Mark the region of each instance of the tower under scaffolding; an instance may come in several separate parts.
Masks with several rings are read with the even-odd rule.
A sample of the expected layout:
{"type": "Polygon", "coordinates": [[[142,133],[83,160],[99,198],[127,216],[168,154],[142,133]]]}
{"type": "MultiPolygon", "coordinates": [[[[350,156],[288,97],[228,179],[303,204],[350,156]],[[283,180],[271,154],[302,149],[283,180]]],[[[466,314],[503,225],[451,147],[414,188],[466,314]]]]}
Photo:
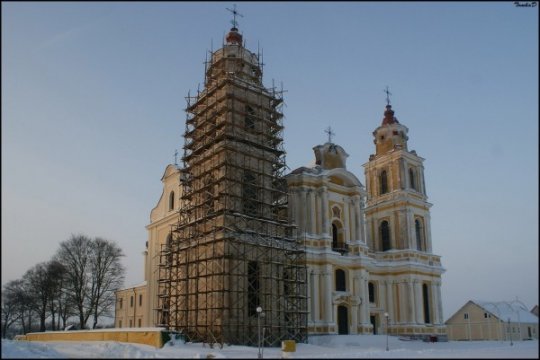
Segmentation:
{"type": "Polygon", "coordinates": [[[289,221],[286,183],[283,177],[286,166],[283,145],[283,89],[265,88],[262,83],[262,68],[259,57],[242,47],[242,36],[234,26],[226,37],[226,45],[212,53],[205,70],[205,86],[196,96],[187,96],[185,140],[181,174],[181,203],[178,222],[171,230],[171,240],[162,246],[160,255],[157,317],[160,325],[182,332],[188,341],[202,341],[209,344],[235,344],[256,345],[258,341],[258,321],[256,307],[261,306],[265,315],[260,319],[266,345],[277,346],[284,338],[304,342],[307,336],[307,278],[304,246],[289,221]]]}

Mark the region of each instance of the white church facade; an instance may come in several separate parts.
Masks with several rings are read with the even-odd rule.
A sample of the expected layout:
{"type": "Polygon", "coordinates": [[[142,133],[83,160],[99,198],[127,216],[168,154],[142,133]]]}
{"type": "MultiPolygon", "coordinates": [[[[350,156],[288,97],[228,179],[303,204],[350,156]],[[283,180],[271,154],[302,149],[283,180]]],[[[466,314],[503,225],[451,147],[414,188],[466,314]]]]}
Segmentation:
{"type": "MultiPolygon", "coordinates": [[[[442,310],[441,277],[444,272],[439,256],[433,253],[430,225],[430,205],[426,192],[423,163],[424,159],[408,148],[408,128],[398,121],[388,101],[382,120],[374,121],[375,153],[367,158],[364,168],[365,186],[347,166],[347,153],[341,146],[329,141],[313,148],[315,161],[313,166],[301,167],[281,176],[281,188],[286,183],[284,199],[289,199],[276,213],[285,214],[288,224],[283,229],[294,229],[294,241],[301,245],[303,267],[294,271],[302,290],[293,296],[302,326],[307,335],[330,334],[388,334],[418,336],[446,336],[442,310]]],[[[170,228],[178,227],[188,197],[183,166],[172,164],[167,166],[162,177],[163,191],[157,205],[150,213],[150,222],[147,226],[148,238],[144,252],[144,282],[136,288],[127,288],[117,292],[116,327],[159,326],[171,322],[172,309],[161,300],[167,295],[170,302],[172,290],[164,294],[164,249],[176,239],[170,228]],[[129,304],[140,307],[135,311],[129,309],[129,304]]],[[[224,54],[240,50],[242,61],[249,65],[254,79],[238,73],[235,78],[224,80],[233,91],[250,82],[260,87],[257,57],[242,46],[242,35],[233,27],[220,51],[224,54]]],[[[246,308],[254,301],[263,301],[257,293],[270,280],[271,274],[259,280],[258,262],[250,261],[246,265],[246,308]]],[[[267,111],[254,94],[236,100],[245,103],[242,126],[254,133],[257,112],[267,111]]],[[[213,321],[215,326],[226,328],[225,318],[218,316],[212,320],[210,313],[227,310],[233,291],[220,290],[224,300],[209,311],[211,305],[205,305],[205,321],[213,321]]],[[[215,104],[207,100],[203,112],[217,114],[213,125],[219,127],[219,114],[227,111],[231,103],[215,104]]],[[[275,282],[285,298],[295,284],[286,274],[280,277],[275,282]]],[[[221,75],[216,70],[226,60],[216,56],[207,72],[219,83],[221,75]]],[[[216,181],[216,189],[201,195],[206,203],[210,196],[218,197],[227,190],[216,181]]],[[[177,300],[177,323],[182,323],[180,306],[198,306],[185,295],[186,303],[177,300]]],[[[216,201],[202,216],[207,218],[223,210],[216,201]]],[[[254,319],[247,309],[245,330],[250,332],[254,319]]],[[[222,156],[215,147],[212,154],[204,155],[210,160],[222,156]]],[[[226,238],[227,229],[214,233],[214,239],[226,238]]],[[[255,155],[251,155],[241,166],[252,167],[255,155]]],[[[291,309],[283,311],[285,325],[291,318],[291,309]]],[[[211,293],[206,283],[204,289],[198,284],[199,293],[211,293]]],[[[237,110],[231,110],[233,114],[224,121],[235,121],[237,110]]],[[[263,163],[258,168],[271,172],[270,165],[263,163]]],[[[227,334],[226,330],[211,330],[212,334],[227,334]]],[[[201,334],[208,328],[198,327],[192,330],[201,334]]],[[[213,172],[214,167],[208,167],[200,174],[213,172]]],[[[239,125],[233,125],[230,140],[239,125]]],[[[259,175],[267,186],[275,186],[259,175]]],[[[275,309],[275,316],[281,316],[281,310],[275,309]]],[[[193,160],[188,167],[199,166],[193,160]]],[[[264,204],[259,217],[264,218],[264,204]]],[[[260,149],[262,145],[255,144],[253,149],[260,149]]],[[[271,105],[277,101],[269,96],[271,105]]],[[[268,153],[279,153],[276,148],[268,153]]],[[[247,192],[245,183],[240,188],[247,192]]],[[[214,178],[220,178],[216,170],[214,178]]],[[[253,91],[246,87],[243,92],[253,91]]]]}

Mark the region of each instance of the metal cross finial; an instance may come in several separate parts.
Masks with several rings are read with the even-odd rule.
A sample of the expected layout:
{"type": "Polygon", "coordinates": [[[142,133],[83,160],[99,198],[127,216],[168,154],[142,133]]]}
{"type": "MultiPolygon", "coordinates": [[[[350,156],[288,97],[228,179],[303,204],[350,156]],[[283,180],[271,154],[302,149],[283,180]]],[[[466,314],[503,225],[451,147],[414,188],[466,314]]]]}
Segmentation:
{"type": "Polygon", "coordinates": [[[241,17],[243,17],[243,15],[238,12],[237,12],[236,8],[236,4],[234,4],[233,9],[226,8],[226,10],[230,11],[233,15],[233,20],[231,22],[234,28],[237,28],[238,22],[236,21],[236,17],[237,15],[241,17]]]}
{"type": "Polygon", "coordinates": [[[175,149],[174,158],[174,164],[177,165],[178,165],[177,162],[177,157],[178,153],[177,149],[175,149]]]}
{"type": "Polygon", "coordinates": [[[330,126],[325,130],[325,133],[329,134],[328,135],[328,142],[331,143],[332,143],[332,138],[335,134],[332,130],[330,126]]]}
{"type": "Polygon", "coordinates": [[[390,105],[390,95],[391,95],[393,94],[389,91],[389,87],[387,86],[386,85],[386,89],[382,91],[385,92],[387,96],[386,97],[387,105],[390,105]]]}

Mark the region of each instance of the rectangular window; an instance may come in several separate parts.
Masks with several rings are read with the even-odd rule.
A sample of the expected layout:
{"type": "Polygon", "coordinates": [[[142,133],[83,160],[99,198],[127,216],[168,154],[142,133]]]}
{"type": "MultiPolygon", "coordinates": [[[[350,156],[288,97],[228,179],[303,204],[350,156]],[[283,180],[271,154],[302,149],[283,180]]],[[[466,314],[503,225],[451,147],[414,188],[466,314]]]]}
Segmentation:
{"type": "Polygon", "coordinates": [[[132,320],[129,320],[129,326],[131,329],[132,325],[132,320]]]}
{"type": "Polygon", "coordinates": [[[122,320],[119,320],[119,324],[118,327],[121,328],[122,328],[122,320]]]}
{"type": "Polygon", "coordinates": [[[133,307],[134,303],[134,298],[132,295],[130,298],[130,307],[133,307]]]}
{"type": "Polygon", "coordinates": [[[464,319],[468,319],[469,318],[469,314],[468,313],[464,313],[464,319]]]}
{"type": "Polygon", "coordinates": [[[143,297],[141,293],[139,296],[139,306],[142,306],[142,301],[143,297]]]}
{"type": "Polygon", "coordinates": [[[123,298],[120,298],[119,301],[119,309],[122,309],[123,305],[123,298]]]}
{"type": "Polygon", "coordinates": [[[484,313],[484,318],[488,318],[488,314],[486,313],[484,313]]]}
{"type": "Polygon", "coordinates": [[[138,319],[138,327],[143,327],[141,326],[142,324],[142,319],[138,319]]]}
{"type": "Polygon", "coordinates": [[[259,295],[260,289],[260,284],[259,280],[260,272],[259,263],[255,261],[249,261],[248,264],[247,274],[248,288],[247,300],[248,304],[248,316],[256,316],[257,314],[256,310],[260,303],[259,295]]]}

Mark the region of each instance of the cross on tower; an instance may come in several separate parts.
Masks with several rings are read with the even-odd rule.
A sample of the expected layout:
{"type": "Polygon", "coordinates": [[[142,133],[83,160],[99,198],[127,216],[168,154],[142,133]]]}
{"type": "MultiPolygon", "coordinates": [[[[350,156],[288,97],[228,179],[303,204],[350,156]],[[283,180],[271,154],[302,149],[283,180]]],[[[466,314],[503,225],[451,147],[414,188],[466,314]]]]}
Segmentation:
{"type": "Polygon", "coordinates": [[[243,15],[238,12],[237,12],[236,8],[236,4],[234,4],[233,9],[226,8],[226,10],[230,11],[233,15],[233,20],[231,22],[234,28],[237,28],[238,22],[237,24],[236,17],[237,15],[241,17],[243,17],[243,15]]]}
{"type": "Polygon", "coordinates": [[[177,165],[178,165],[177,162],[177,157],[178,153],[177,149],[175,149],[174,158],[174,164],[177,165]]]}
{"type": "Polygon", "coordinates": [[[328,135],[328,142],[331,143],[332,143],[332,138],[335,134],[332,130],[330,126],[325,130],[325,133],[329,134],[328,135]]]}
{"type": "Polygon", "coordinates": [[[382,91],[385,92],[387,96],[386,97],[387,105],[390,105],[390,95],[391,95],[393,94],[389,91],[389,87],[387,86],[386,85],[386,89],[382,91]]]}

